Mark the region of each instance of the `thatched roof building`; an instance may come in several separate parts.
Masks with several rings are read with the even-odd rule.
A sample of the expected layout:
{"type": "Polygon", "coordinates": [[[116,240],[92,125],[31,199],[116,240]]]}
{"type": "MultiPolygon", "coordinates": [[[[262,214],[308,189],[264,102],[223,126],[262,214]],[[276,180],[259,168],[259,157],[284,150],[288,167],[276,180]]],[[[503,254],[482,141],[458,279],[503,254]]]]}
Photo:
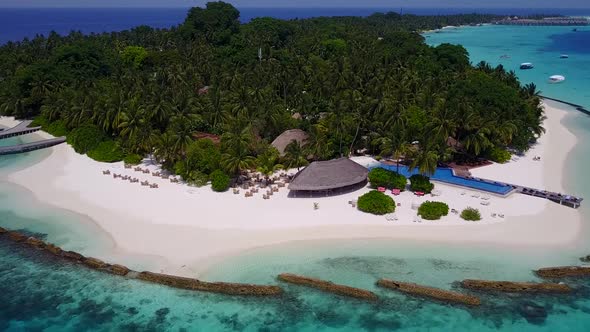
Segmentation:
{"type": "Polygon", "coordinates": [[[296,141],[303,145],[308,136],[303,130],[297,129],[290,129],[292,130],[287,130],[277,137],[271,144],[274,147],[278,150],[281,156],[284,156],[286,146],[293,141],[296,141]]]}
{"type": "Polygon", "coordinates": [[[347,158],[333,159],[335,160],[313,162],[297,174],[291,182],[288,187],[292,191],[297,191],[316,192],[321,191],[325,192],[329,191],[331,192],[336,191],[341,192],[356,189],[366,184],[368,173],[368,169],[347,158]]]}

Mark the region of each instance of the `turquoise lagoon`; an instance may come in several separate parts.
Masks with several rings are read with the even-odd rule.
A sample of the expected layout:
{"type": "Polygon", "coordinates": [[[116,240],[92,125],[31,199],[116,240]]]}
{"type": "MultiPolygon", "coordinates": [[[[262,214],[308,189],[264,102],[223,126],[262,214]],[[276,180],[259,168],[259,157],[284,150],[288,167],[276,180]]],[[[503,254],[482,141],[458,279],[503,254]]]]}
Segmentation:
{"type": "MultiPolygon", "coordinates": [[[[590,229],[585,222],[580,242],[568,248],[552,249],[514,249],[480,245],[450,245],[409,241],[368,240],[299,242],[251,250],[219,263],[205,273],[203,279],[276,284],[275,276],[282,272],[301,273],[373,290],[382,298],[377,303],[365,303],[285,284],[286,295],[271,299],[251,299],[177,290],[107,275],[53,259],[42,253],[21,247],[8,241],[0,241],[0,330],[17,331],[402,331],[590,331],[590,283],[576,282],[577,291],[570,296],[487,296],[481,309],[445,305],[374,288],[375,279],[386,277],[416,282],[451,289],[454,281],[469,278],[536,280],[529,270],[545,265],[578,263],[577,257],[590,253],[590,229]],[[542,308],[540,315],[522,313],[522,308],[532,303],[542,308]]],[[[23,230],[86,254],[112,250],[111,239],[88,218],[35,201],[34,194],[3,181],[8,173],[35,163],[46,155],[46,150],[0,159],[0,226],[23,230]]],[[[430,36],[432,42],[462,42],[462,33],[474,61],[485,60],[494,63],[501,54],[510,54],[515,64],[526,61],[536,62],[536,72],[516,73],[536,76],[541,84],[546,73],[554,73],[553,67],[544,69],[543,61],[529,56],[552,45],[554,32],[567,30],[538,29],[532,38],[524,40],[511,38],[525,33],[523,28],[481,27],[460,29],[430,36]],[[485,52],[489,39],[502,40],[503,50],[485,52]],[[516,54],[522,54],[523,60],[517,59],[516,54]],[[480,31],[478,40],[474,31],[480,31]]],[[[590,199],[590,178],[585,176],[590,157],[590,118],[572,110],[564,122],[581,140],[569,157],[565,187],[568,191],[590,199]]],[[[578,79],[579,90],[560,91],[575,81],[577,72],[583,73],[587,68],[571,69],[563,68],[562,74],[568,76],[566,83],[555,87],[538,84],[545,94],[588,106],[581,83],[590,88],[590,79],[578,79]]],[[[580,210],[586,221],[589,214],[587,203],[580,210]]],[[[580,57],[590,64],[590,54],[580,52],[580,57]]],[[[570,64],[575,63],[574,51],[563,50],[570,53],[570,64]]],[[[120,259],[137,260],[142,258],[122,255],[120,259]]],[[[146,260],[134,266],[150,266],[146,260]]]]}

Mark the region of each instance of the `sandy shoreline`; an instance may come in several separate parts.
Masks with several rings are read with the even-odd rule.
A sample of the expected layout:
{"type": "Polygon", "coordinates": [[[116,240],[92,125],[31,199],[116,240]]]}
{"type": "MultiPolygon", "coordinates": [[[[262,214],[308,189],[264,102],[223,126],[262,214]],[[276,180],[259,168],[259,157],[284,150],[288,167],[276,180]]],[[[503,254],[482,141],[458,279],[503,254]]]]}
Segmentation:
{"type": "MultiPolygon", "coordinates": [[[[88,216],[114,239],[118,251],[162,257],[167,263],[161,265],[160,271],[194,276],[205,270],[211,262],[249,249],[294,241],[332,239],[381,238],[456,243],[485,243],[506,246],[544,246],[569,247],[576,241],[580,227],[580,216],[578,211],[540,199],[516,194],[506,198],[492,197],[488,207],[480,205],[481,199],[470,196],[474,191],[438,184],[436,188],[442,190],[442,196],[435,198],[417,198],[410,193],[405,193],[394,199],[402,205],[396,212],[400,220],[393,222],[357,211],[347,203],[369,189],[340,196],[323,198],[288,198],[284,188],[270,200],[263,200],[261,196],[250,198],[230,193],[214,193],[208,188],[195,188],[171,183],[159,178],[125,169],[121,163],[109,164],[99,163],[77,154],[67,145],[63,144],[52,148],[51,155],[39,163],[8,175],[8,181],[29,189],[40,201],[88,216]],[[428,199],[445,201],[458,210],[470,205],[479,208],[484,218],[481,222],[469,223],[452,214],[440,221],[414,223],[411,205],[428,199]],[[160,184],[160,189],[150,189],[102,175],[102,171],[107,169],[160,184]],[[491,217],[492,212],[505,214],[505,219],[491,217]],[[320,204],[320,210],[313,210],[313,201],[320,204]]],[[[506,164],[488,166],[472,171],[474,176],[563,192],[563,168],[567,155],[576,144],[576,137],[561,124],[568,111],[546,106],[546,133],[526,155],[506,164]],[[533,156],[540,156],[543,162],[533,161],[533,156]]],[[[0,125],[8,126],[15,125],[9,118],[0,118],[0,125]]],[[[104,259],[108,260],[111,253],[105,253],[104,259]]]]}

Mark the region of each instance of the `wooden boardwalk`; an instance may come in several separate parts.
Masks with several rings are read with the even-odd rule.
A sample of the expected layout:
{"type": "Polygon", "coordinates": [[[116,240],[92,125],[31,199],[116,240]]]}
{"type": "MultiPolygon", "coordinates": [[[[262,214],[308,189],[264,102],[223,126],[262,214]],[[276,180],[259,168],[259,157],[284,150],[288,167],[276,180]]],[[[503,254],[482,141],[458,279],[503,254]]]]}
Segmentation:
{"type": "Polygon", "coordinates": [[[581,204],[583,198],[554,192],[550,192],[543,190],[519,186],[515,186],[515,190],[520,193],[531,196],[543,198],[554,202],[574,208],[578,208],[581,204]]]}
{"type": "Polygon", "coordinates": [[[50,147],[66,142],[66,137],[58,137],[60,138],[55,138],[34,142],[4,147],[0,147],[0,155],[5,155],[22,153],[50,147]]]}
{"type": "Polygon", "coordinates": [[[24,121],[12,128],[7,129],[0,131],[0,139],[4,139],[12,137],[19,136],[35,132],[40,130],[42,128],[40,127],[27,127],[33,122],[29,120],[25,120],[27,121],[24,121]]]}

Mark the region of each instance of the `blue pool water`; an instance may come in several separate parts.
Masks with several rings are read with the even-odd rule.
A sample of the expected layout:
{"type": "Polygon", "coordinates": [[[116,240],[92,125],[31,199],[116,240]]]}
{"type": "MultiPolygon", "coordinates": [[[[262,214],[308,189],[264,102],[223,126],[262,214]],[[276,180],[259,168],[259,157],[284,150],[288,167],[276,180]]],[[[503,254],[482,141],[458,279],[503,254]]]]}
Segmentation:
{"type": "MultiPolygon", "coordinates": [[[[476,179],[471,179],[455,176],[451,168],[438,168],[433,175],[429,176],[433,180],[478,190],[485,191],[497,194],[504,195],[508,194],[512,190],[511,186],[499,183],[488,182],[476,179]]],[[[419,173],[416,168],[412,170],[405,166],[399,168],[399,173],[409,178],[411,176],[419,173]]],[[[398,171],[397,166],[381,164],[379,167],[393,171],[398,171]]]]}

